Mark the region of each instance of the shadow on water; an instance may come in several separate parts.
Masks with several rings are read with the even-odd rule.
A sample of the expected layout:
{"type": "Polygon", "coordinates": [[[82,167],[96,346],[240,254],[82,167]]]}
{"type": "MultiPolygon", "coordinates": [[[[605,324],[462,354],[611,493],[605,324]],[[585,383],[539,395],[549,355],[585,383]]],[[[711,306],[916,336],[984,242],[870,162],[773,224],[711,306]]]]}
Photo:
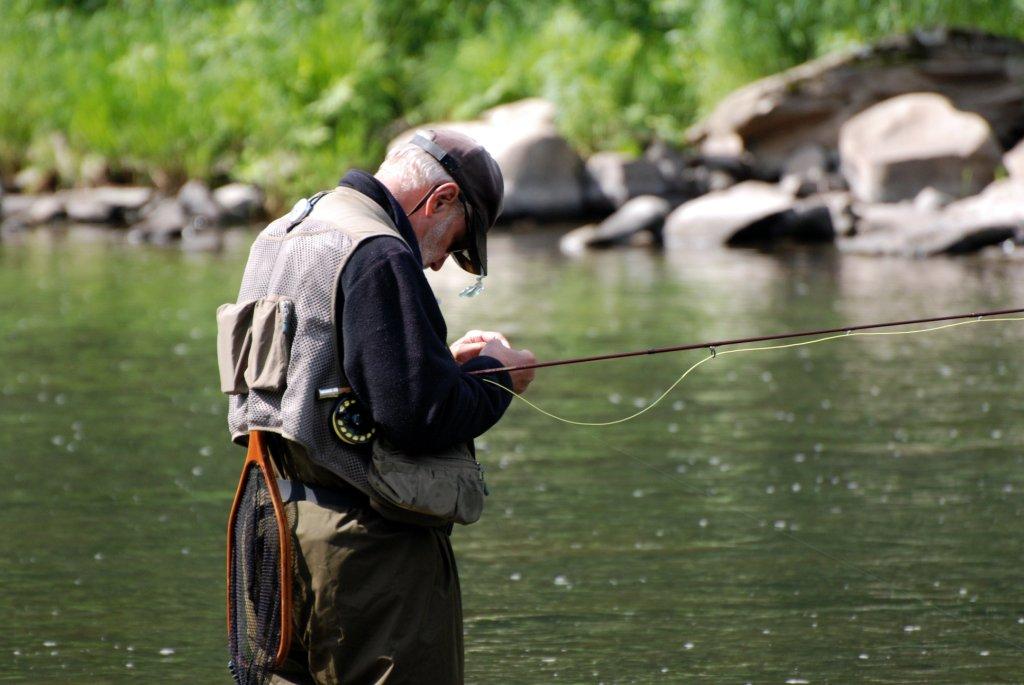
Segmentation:
{"type": "MultiPolygon", "coordinates": [[[[1024,608],[1020,602],[1022,543],[1016,533],[1024,481],[1020,350],[1022,323],[972,325],[923,335],[848,339],[796,349],[719,357],[701,367],[658,406],[634,421],[608,428],[578,428],[554,422],[518,402],[479,445],[493,491],[484,520],[455,534],[465,597],[469,683],[584,682],[987,682],[1004,680],[1024,669],[1024,608]]],[[[2,605],[0,652],[5,682],[113,682],[137,678],[187,682],[228,682],[224,664],[222,549],[226,513],[242,454],[228,443],[215,373],[213,310],[234,297],[249,238],[236,236],[220,254],[192,254],[65,239],[38,232],[0,248],[0,459],[9,480],[0,497],[2,605]]],[[[1024,299],[1019,263],[975,258],[913,262],[851,258],[827,249],[685,253],[626,250],[563,258],[551,231],[496,235],[485,295],[469,300],[455,296],[472,278],[449,266],[429,277],[447,315],[452,339],[468,328],[501,329],[542,359],[1019,305],[1024,299]]],[[[703,354],[696,352],[542,370],[530,398],[558,415],[590,421],[619,418],[644,406],[703,354]]]]}

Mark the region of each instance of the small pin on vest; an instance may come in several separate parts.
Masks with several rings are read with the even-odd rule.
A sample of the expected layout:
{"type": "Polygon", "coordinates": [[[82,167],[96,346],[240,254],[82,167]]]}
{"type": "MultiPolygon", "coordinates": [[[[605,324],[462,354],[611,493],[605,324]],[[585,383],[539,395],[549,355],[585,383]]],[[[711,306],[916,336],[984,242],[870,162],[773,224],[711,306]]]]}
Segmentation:
{"type": "Polygon", "coordinates": [[[483,276],[477,276],[475,283],[463,289],[459,294],[459,296],[469,298],[474,297],[484,291],[483,276]]]}

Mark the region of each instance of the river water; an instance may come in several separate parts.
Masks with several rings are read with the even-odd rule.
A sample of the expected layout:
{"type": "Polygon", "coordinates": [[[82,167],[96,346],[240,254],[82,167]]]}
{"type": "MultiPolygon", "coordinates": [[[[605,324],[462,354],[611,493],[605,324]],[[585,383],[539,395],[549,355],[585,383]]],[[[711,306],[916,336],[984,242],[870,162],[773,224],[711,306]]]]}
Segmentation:
{"type": "MultiPolygon", "coordinates": [[[[1024,541],[1018,531],[1024,497],[1024,382],[1021,359],[1024,323],[980,323],[914,336],[853,337],[801,348],[720,356],[697,369],[659,405],[633,421],[606,428],[569,427],[516,401],[502,422],[479,442],[492,493],[482,522],[454,533],[464,592],[468,683],[927,683],[1022,682],[1024,670],[1024,541]]],[[[227,438],[214,358],[214,308],[234,297],[252,234],[234,233],[222,253],[191,254],[95,240],[95,235],[40,231],[0,247],[0,463],[7,480],[0,493],[0,682],[227,682],[223,600],[223,545],[226,515],[243,455],[227,438]]],[[[455,296],[471,279],[450,267],[430,277],[448,318],[451,339],[472,327],[501,330],[542,359],[1024,304],[1024,262],[979,258],[909,262],[844,257],[824,248],[767,254],[743,251],[688,253],[627,250],[567,259],[558,254],[556,233],[537,230],[494,237],[486,294],[471,300],[455,296]]],[[[617,419],[645,406],[706,352],[691,352],[542,370],[528,396],[547,411],[584,422],[617,419]]]]}

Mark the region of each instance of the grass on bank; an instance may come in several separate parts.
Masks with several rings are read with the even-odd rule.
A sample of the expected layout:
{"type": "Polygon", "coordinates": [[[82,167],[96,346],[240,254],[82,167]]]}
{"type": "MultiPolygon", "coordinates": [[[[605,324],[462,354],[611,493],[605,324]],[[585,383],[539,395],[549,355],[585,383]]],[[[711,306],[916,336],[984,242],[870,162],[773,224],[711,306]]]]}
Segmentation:
{"type": "Polygon", "coordinates": [[[960,0],[559,0],[553,2],[448,0],[294,0],[287,2],[200,0],[5,0],[0,7],[0,173],[7,176],[28,164],[61,167],[63,183],[73,183],[82,160],[102,158],[118,176],[172,184],[187,177],[248,180],[264,185],[278,202],[333,182],[347,166],[373,167],[390,137],[406,127],[430,120],[469,117],[497,104],[536,94],[558,104],[561,130],[583,151],[606,149],[637,150],[654,138],[679,142],[686,127],[735,87],[840,47],[921,26],[958,25],[1024,36],[1024,0],[964,2],[960,0]],[[54,132],[67,137],[67,152],[54,148],[54,132]]]}

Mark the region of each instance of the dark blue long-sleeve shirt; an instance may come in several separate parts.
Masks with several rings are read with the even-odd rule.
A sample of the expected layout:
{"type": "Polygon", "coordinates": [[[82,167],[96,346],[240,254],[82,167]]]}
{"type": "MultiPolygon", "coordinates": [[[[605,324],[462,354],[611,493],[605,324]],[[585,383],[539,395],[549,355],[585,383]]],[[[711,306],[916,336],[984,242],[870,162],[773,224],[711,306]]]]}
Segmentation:
{"type": "MultiPolygon", "coordinates": [[[[335,319],[344,352],[343,367],[354,392],[369,409],[377,425],[398,447],[435,451],[481,435],[499,420],[511,401],[511,394],[464,372],[503,366],[493,357],[480,356],[460,366],[454,360],[446,343],[447,329],[436,300],[424,274],[418,244],[406,215],[391,193],[370,174],[351,170],[339,183],[367,195],[387,211],[405,241],[385,235],[366,240],[352,253],[339,278],[335,319]]],[[[498,372],[485,376],[511,389],[510,373],[498,372]]]]}

